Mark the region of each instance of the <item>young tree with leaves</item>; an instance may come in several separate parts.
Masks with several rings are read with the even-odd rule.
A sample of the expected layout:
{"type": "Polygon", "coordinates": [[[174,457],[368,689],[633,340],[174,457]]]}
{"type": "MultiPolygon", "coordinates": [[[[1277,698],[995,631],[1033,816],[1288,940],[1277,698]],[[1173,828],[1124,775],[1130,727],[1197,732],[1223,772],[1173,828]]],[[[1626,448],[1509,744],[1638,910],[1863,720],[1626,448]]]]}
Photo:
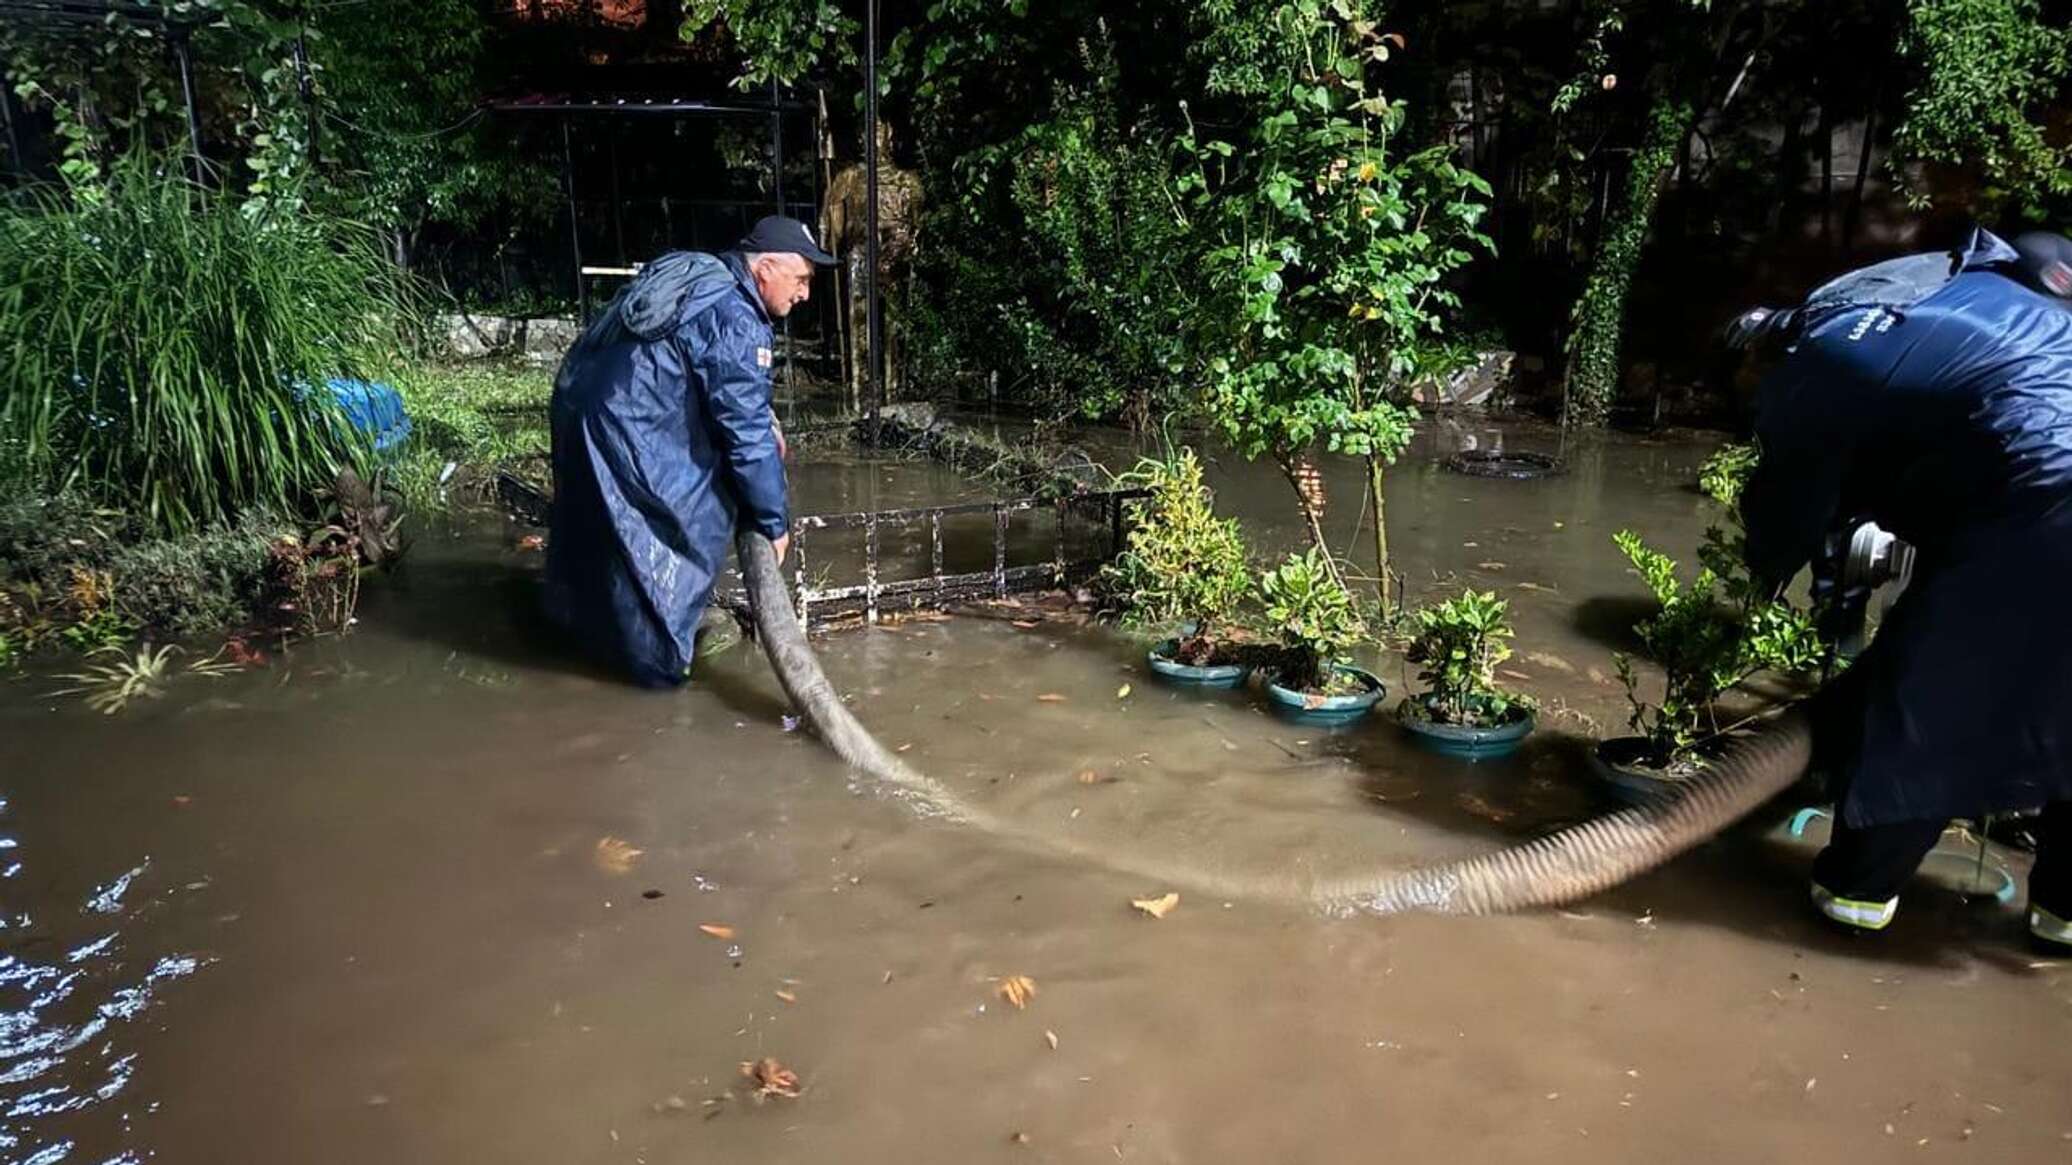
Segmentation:
{"type": "Polygon", "coordinates": [[[1374,512],[1376,585],[1384,609],[1391,604],[1383,474],[1407,444],[1415,414],[1406,399],[1405,379],[1459,302],[1444,280],[1489,243],[1478,230],[1490,187],[1455,163],[1447,147],[1411,148],[1402,139],[1406,110],[1379,86],[1380,68],[1405,45],[1362,0],[1295,0],[1258,9],[1235,0],[1212,0],[1202,8],[1196,53],[1207,65],[1207,90],[1235,104],[1241,131],[1229,138],[1190,132],[1183,141],[1199,164],[1181,183],[1211,239],[1204,266],[1205,411],[1242,454],[1274,457],[1294,488],[1315,545],[1324,548],[1323,493],[1311,457],[1317,448],[1364,458],[1374,512]]]}

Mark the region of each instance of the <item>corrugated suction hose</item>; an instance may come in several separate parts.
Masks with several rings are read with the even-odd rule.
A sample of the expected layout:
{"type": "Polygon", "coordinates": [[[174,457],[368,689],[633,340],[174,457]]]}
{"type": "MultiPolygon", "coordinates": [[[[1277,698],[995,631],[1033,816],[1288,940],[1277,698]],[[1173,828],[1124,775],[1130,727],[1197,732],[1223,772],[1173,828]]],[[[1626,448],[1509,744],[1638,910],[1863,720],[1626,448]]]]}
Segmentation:
{"type": "Polygon", "coordinates": [[[1167,884],[1183,884],[1221,896],[1275,899],[1339,914],[1417,911],[1475,915],[1499,913],[1580,900],[1654,868],[1723,830],[1792,784],[1810,763],[1811,731],[1804,714],[1795,710],[1730,743],[1723,754],[1686,783],[1680,795],[1665,804],[1627,809],[1549,834],[1523,845],[1418,868],[1327,877],[1219,872],[1128,852],[1112,853],[1078,839],[1047,836],[968,801],[906,764],[865,730],[828,682],[794,612],[770,541],[757,533],[742,532],[736,544],[761,643],[786,693],[821,739],[843,759],[922,811],[1167,884]]]}

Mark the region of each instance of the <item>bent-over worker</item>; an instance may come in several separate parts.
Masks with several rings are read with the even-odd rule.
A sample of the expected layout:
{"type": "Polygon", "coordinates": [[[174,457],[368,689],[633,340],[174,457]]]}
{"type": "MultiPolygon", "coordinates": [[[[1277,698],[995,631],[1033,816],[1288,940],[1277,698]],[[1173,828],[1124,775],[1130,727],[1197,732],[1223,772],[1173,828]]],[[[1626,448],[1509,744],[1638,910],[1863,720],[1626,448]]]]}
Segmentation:
{"type": "Polygon", "coordinates": [[[2072,945],[2072,619],[2066,614],[2072,576],[2072,314],[2061,267],[2072,245],[2025,235],[2020,250],[1981,230],[1924,296],[1880,296],[1801,313],[1791,353],[1763,386],[1756,428],[1761,457],[1742,498],[1750,568],[1780,587],[1821,551],[1826,534],[1844,520],[1872,520],[1916,548],[1915,574],[1864,655],[1816,700],[1816,746],[1839,781],[1833,840],[1815,862],[1813,898],[1826,916],[1856,928],[1882,929],[1896,913],[1899,891],[1954,817],[2042,808],[2039,848],[2029,887],[2029,930],[2042,942],[2072,945]]]}

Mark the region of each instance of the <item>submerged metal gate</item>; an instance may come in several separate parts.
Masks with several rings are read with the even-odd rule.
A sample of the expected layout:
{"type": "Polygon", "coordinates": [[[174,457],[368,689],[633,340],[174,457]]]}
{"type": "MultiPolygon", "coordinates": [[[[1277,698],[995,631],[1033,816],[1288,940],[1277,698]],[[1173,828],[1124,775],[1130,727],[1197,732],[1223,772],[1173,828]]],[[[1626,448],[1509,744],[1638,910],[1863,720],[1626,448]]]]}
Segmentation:
{"type": "MultiPolygon", "coordinates": [[[[917,609],[1044,590],[1084,581],[1119,554],[1124,544],[1127,502],[1149,496],[1145,489],[1088,491],[1052,498],[1033,496],[994,501],[801,517],[793,521],[791,548],[795,603],[801,622],[822,623],[853,615],[874,623],[882,611],[917,609]],[[847,530],[862,530],[862,582],[816,585],[810,573],[808,549],[814,535],[847,530]],[[944,521],[976,515],[991,515],[991,568],[953,573],[945,572],[944,521]],[[925,524],[928,534],[928,574],[886,581],[881,531],[906,531],[925,524]],[[1055,523],[1045,559],[1010,566],[1011,538],[1015,516],[1054,512],[1055,523]],[[1075,539],[1083,550],[1091,535],[1095,553],[1075,553],[1075,539]]],[[[517,520],[538,528],[547,526],[551,500],[543,490],[506,472],[496,479],[496,493],[504,508],[517,520]]],[[[732,587],[714,594],[714,604],[743,612],[746,600],[732,587]]]]}
{"type": "Polygon", "coordinates": [[[875,623],[882,611],[940,607],[959,601],[993,598],[1069,585],[1089,578],[1123,549],[1126,502],[1148,496],[1148,491],[1137,489],[1086,492],[1050,499],[1030,497],[993,501],[803,517],[794,521],[792,547],[796,607],[802,622],[823,622],[854,614],[875,623]],[[863,581],[817,586],[812,582],[808,545],[812,532],[859,529],[863,531],[863,581]],[[990,514],[992,530],[990,569],[945,573],[943,520],[990,514]],[[888,528],[905,532],[925,523],[928,534],[929,574],[887,581],[883,578],[881,533],[888,528]],[[1047,559],[1009,565],[1012,525],[1016,515],[1031,515],[1048,510],[1056,515],[1047,559]],[[1073,533],[1100,535],[1098,553],[1075,553],[1073,533]]]}

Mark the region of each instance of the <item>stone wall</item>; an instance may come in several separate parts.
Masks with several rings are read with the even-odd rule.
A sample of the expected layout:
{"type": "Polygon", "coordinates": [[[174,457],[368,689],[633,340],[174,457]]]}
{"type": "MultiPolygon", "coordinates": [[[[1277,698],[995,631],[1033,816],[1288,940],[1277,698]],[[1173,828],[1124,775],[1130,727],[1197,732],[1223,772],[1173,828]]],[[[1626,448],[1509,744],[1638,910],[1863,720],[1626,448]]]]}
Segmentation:
{"type": "Polygon", "coordinates": [[[444,355],[456,359],[476,359],[492,357],[517,358],[542,366],[556,366],[581,332],[575,319],[564,317],[512,318],[451,312],[438,318],[437,329],[444,355]]]}

